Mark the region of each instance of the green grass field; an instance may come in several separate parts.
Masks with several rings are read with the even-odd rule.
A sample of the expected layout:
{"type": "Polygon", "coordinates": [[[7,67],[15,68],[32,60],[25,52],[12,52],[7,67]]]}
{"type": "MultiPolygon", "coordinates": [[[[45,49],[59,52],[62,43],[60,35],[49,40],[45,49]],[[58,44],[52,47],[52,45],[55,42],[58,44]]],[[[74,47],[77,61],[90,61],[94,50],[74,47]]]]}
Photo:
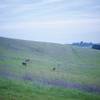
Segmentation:
{"type": "Polygon", "coordinates": [[[75,47],[71,45],[66,45],[51,43],[40,42],[30,41],[21,40],[4,38],[0,37],[0,100],[100,100],[100,52],[99,50],[95,50],[88,48],[83,48],[75,47]],[[27,60],[28,59],[30,60],[26,63],[28,64],[26,65],[21,64],[27,60]],[[52,69],[55,68],[55,70],[52,69]]]}

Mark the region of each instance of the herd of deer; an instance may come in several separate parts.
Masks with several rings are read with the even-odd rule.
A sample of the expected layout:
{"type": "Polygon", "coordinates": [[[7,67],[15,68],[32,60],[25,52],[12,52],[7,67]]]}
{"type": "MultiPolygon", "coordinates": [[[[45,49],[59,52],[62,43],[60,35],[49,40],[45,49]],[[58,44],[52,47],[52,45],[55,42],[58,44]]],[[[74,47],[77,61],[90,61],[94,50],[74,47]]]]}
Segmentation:
{"type": "MultiPolygon", "coordinates": [[[[30,59],[27,59],[23,62],[22,63],[23,66],[27,66],[28,62],[30,62],[30,59]]],[[[54,71],[57,69],[54,67],[51,69],[54,71]]]]}

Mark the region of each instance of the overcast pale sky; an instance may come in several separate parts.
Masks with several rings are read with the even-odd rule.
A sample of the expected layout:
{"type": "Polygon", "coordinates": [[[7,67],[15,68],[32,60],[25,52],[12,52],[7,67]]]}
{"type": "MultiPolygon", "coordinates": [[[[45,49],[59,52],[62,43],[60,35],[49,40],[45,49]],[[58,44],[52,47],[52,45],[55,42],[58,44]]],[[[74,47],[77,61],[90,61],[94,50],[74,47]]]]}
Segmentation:
{"type": "Polygon", "coordinates": [[[84,40],[82,41],[96,42],[100,42],[100,0],[0,0],[0,36],[15,38],[22,39],[30,40],[43,41],[51,42],[64,43],[68,43],[84,40]]]}

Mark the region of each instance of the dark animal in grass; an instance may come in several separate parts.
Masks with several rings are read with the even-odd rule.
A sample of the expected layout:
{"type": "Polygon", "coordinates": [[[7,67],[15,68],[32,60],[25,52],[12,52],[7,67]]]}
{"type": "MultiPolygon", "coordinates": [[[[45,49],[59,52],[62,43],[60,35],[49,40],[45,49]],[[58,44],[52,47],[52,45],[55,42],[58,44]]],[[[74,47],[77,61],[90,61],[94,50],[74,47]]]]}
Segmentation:
{"type": "Polygon", "coordinates": [[[29,62],[30,60],[31,59],[26,59],[25,62],[29,62]]]}
{"type": "Polygon", "coordinates": [[[54,67],[53,70],[54,71],[57,69],[54,67]]]}
{"type": "Polygon", "coordinates": [[[26,62],[22,62],[22,65],[26,66],[28,64],[26,62]]]}

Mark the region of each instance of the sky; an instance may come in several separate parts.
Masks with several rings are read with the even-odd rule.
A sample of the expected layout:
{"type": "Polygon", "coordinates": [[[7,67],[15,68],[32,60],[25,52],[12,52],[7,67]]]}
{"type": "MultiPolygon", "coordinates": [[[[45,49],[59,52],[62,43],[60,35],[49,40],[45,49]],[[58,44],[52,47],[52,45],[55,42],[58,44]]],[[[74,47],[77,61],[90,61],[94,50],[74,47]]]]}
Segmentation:
{"type": "Polygon", "coordinates": [[[93,42],[100,43],[100,0],[0,0],[0,36],[5,37],[15,38],[27,40],[42,41],[48,42],[63,43],[69,43],[83,41],[89,42],[93,42]]]}

